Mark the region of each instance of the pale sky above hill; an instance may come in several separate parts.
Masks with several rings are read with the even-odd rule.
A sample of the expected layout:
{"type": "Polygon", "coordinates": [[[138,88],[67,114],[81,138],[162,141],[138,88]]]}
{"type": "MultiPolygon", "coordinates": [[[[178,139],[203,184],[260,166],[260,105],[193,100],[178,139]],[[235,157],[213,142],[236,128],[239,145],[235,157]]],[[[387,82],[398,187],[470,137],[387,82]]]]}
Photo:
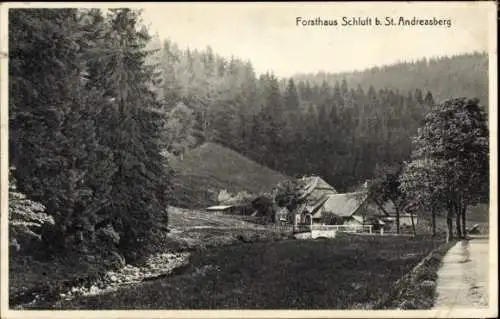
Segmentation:
{"type": "Polygon", "coordinates": [[[209,46],[217,53],[227,57],[232,56],[250,60],[258,73],[272,70],[277,76],[289,76],[295,73],[324,71],[329,72],[349,71],[422,58],[477,51],[488,51],[488,14],[496,9],[493,3],[379,3],[331,3],[299,3],[164,3],[146,6],[143,12],[144,22],[150,25],[153,34],[156,30],[162,39],[170,38],[182,48],[203,49],[209,46]],[[400,16],[409,19],[415,17],[423,19],[451,19],[451,27],[443,26],[373,26],[375,16],[383,21],[386,16],[394,17],[396,25],[400,16]],[[296,26],[296,18],[310,19],[337,20],[341,25],[343,16],[350,17],[372,18],[372,26],[296,26]]]}
{"type": "MultiPolygon", "coordinates": [[[[170,38],[182,48],[203,49],[210,45],[213,51],[226,57],[232,56],[251,61],[257,73],[272,71],[279,76],[287,77],[295,73],[352,71],[417,59],[478,51],[494,52],[496,37],[496,7],[493,1],[443,2],[359,2],[293,2],[285,3],[253,2],[233,3],[181,2],[160,3],[148,2],[128,2],[126,7],[143,8],[143,22],[150,26],[151,33],[157,32],[162,39],[170,38]],[[400,17],[407,19],[438,19],[451,20],[451,26],[397,26],[400,17]],[[307,20],[313,20],[319,17],[324,20],[337,20],[338,26],[307,26],[297,25],[297,17],[307,20]],[[343,17],[351,18],[371,19],[371,26],[342,26],[343,17]],[[375,26],[375,17],[385,23],[385,17],[393,17],[396,26],[375,26]]],[[[93,3],[91,7],[123,7],[122,3],[103,3],[93,3]]],[[[61,7],[60,3],[36,3],[41,7],[61,7]]],[[[66,3],[64,6],[89,7],[89,3],[66,3]]],[[[16,3],[16,7],[30,6],[29,3],[16,3]]]]}

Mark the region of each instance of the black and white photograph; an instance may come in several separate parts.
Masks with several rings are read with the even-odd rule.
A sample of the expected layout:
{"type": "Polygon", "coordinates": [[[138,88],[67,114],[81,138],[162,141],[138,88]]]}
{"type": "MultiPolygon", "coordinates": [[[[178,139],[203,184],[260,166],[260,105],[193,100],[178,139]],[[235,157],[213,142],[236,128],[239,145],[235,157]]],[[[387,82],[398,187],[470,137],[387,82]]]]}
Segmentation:
{"type": "Polygon", "coordinates": [[[498,316],[497,162],[497,7],[495,2],[241,2],[6,3],[1,5],[1,304],[2,318],[66,318],[79,317],[162,318],[166,317],[303,318],[365,317],[494,318],[498,316]]]}

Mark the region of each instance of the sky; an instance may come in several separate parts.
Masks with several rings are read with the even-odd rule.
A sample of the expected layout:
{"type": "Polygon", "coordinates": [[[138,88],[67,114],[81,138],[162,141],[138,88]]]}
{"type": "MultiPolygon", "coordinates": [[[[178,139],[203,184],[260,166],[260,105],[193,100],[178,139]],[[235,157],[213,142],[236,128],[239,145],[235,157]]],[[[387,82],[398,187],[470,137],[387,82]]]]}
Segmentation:
{"type": "MultiPolygon", "coordinates": [[[[203,49],[210,45],[214,52],[226,57],[234,56],[251,62],[258,74],[270,71],[281,77],[288,77],[296,73],[353,71],[405,61],[412,61],[426,57],[444,56],[477,51],[491,51],[494,40],[488,40],[494,35],[487,32],[495,27],[496,9],[495,2],[357,2],[276,2],[210,3],[206,2],[128,3],[127,7],[143,8],[143,22],[150,26],[151,33],[158,32],[161,39],[169,38],[182,48],[203,49]],[[451,26],[397,26],[400,17],[407,19],[443,19],[451,21],[451,26]],[[297,16],[304,20],[313,20],[319,17],[324,20],[337,20],[338,26],[307,26],[297,25],[297,16]],[[371,21],[371,25],[357,26],[342,26],[344,17],[350,20],[354,18],[371,21]],[[392,17],[397,25],[391,26],[374,26],[374,18],[385,23],[385,17],[392,17]]],[[[92,6],[109,7],[124,7],[119,3],[103,3],[92,6]]]]}
{"type": "Polygon", "coordinates": [[[330,72],[351,71],[427,57],[441,56],[474,51],[488,51],[488,14],[495,6],[485,7],[478,3],[400,3],[293,3],[164,3],[144,8],[143,15],[144,22],[150,25],[152,33],[157,32],[162,39],[170,38],[182,48],[203,49],[209,46],[217,53],[227,57],[233,56],[251,61],[257,73],[273,71],[276,75],[286,77],[296,73],[325,71],[330,72]],[[451,19],[451,26],[373,26],[375,16],[383,21],[386,16],[393,17],[397,25],[400,17],[426,19],[451,19]],[[325,20],[338,20],[339,26],[297,26],[296,17],[306,20],[319,17],[325,20]],[[343,17],[353,18],[372,19],[372,26],[341,26],[343,17]]]}

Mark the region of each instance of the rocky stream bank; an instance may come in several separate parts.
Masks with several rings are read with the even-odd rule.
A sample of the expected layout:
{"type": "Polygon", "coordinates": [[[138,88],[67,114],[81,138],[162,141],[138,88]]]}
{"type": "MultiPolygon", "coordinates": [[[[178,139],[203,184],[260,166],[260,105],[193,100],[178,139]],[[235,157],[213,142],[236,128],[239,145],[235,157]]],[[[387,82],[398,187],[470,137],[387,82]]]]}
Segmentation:
{"type": "Polygon", "coordinates": [[[179,271],[189,264],[190,252],[179,252],[175,253],[161,253],[150,257],[143,266],[126,265],[122,268],[116,271],[109,271],[97,278],[88,279],[84,282],[69,284],[57,291],[50,291],[50,289],[36,289],[26,292],[22,295],[17,296],[13,302],[12,308],[17,310],[26,309],[52,308],[57,306],[59,302],[72,299],[78,296],[92,296],[107,293],[118,289],[145,281],[152,280],[173,274],[177,271],[179,271]]]}

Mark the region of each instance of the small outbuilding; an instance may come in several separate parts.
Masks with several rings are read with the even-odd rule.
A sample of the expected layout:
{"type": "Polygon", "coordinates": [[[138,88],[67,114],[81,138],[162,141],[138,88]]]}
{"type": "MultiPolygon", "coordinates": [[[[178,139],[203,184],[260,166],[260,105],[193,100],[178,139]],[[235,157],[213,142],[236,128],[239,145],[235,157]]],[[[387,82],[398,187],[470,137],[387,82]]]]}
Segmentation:
{"type": "Polygon", "coordinates": [[[214,206],[211,206],[206,208],[207,213],[208,212],[221,213],[233,213],[237,210],[238,206],[236,205],[218,205],[214,206]]]}

